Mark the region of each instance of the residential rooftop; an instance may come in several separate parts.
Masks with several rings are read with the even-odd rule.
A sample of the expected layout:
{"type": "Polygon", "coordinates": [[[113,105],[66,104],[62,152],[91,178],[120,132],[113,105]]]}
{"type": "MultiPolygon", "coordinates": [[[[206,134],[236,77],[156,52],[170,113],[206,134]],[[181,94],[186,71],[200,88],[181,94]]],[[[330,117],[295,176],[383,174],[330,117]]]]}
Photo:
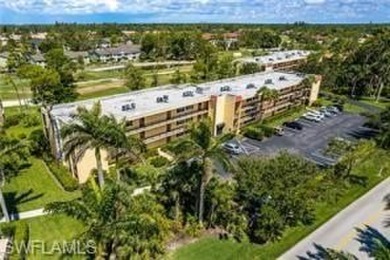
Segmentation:
{"type": "Polygon", "coordinates": [[[252,62],[262,64],[276,64],[282,62],[286,62],[305,58],[311,53],[310,51],[300,50],[291,50],[287,51],[281,51],[273,52],[267,55],[239,59],[239,61],[244,62],[252,62]]]}
{"type": "Polygon", "coordinates": [[[199,84],[170,85],[130,92],[123,94],[88,100],[56,105],[52,107],[51,114],[54,119],[58,119],[63,122],[71,122],[78,106],[83,106],[90,109],[95,102],[100,101],[102,106],[103,113],[107,114],[111,114],[120,119],[132,120],[170,110],[203,102],[210,100],[210,96],[218,96],[226,94],[240,96],[245,99],[255,96],[257,92],[261,87],[266,86],[269,88],[278,90],[299,84],[307,76],[302,74],[270,71],[211,82],[199,84]],[[168,100],[163,100],[165,95],[168,100]],[[160,102],[156,102],[158,98],[160,102]]]}

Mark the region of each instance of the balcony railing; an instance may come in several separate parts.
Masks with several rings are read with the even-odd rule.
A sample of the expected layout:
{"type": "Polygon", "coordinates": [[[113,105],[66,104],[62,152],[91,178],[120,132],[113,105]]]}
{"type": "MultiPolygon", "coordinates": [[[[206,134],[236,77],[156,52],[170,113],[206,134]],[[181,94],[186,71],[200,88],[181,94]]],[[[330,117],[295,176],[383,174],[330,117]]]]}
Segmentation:
{"type": "Polygon", "coordinates": [[[193,112],[180,115],[173,118],[160,121],[156,123],[135,129],[131,130],[129,133],[130,135],[135,134],[137,134],[146,131],[151,130],[155,128],[162,127],[175,122],[178,120],[182,120],[186,119],[200,115],[204,115],[204,114],[208,113],[208,110],[200,110],[202,111],[193,112]]]}
{"type": "Polygon", "coordinates": [[[186,131],[185,127],[181,127],[168,132],[163,133],[153,136],[147,138],[142,141],[146,144],[149,144],[160,140],[169,137],[174,136],[178,134],[182,133],[186,131]]]}

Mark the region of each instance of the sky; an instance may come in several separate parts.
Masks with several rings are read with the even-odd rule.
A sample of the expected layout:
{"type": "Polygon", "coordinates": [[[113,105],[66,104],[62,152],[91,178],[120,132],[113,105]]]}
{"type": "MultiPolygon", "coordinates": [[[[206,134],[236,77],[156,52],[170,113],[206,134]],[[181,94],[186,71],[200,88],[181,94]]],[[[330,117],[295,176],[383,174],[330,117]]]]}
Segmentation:
{"type": "Polygon", "coordinates": [[[146,23],[201,23],[205,22],[214,23],[291,23],[297,21],[303,21],[311,23],[367,23],[371,22],[378,23],[390,22],[390,0],[0,0],[0,24],[42,23],[69,22],[87,23],[91,22],[146,23]]]}

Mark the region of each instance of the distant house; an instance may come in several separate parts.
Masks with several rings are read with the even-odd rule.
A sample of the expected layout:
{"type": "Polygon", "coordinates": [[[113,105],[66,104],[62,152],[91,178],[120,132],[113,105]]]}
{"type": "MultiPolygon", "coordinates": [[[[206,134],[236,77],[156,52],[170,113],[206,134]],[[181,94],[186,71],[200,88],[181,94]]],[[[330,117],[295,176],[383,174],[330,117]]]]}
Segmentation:
{"type": "Polygon", "coordinates": [[[101,39],[98,43],[96,47],[99,48],[110,48],[111,46],[111,40],[108,38],[104,38],[102,39],[101,39]]]}
{"type": "Polygon", "coordinates": [[[226,49],[229,49],[234,46],[233,45],[237,44],[240,36],[240,33],[238,32],[234,32],[230,33],[225,33],[221,35],[216,34],[206,33],[202,34],[202,37],[203,39],[208,41],[214,45],[217,45],[221,43],[226,46],[226,49]]]}
{"type": "Polygon", "coordinates": [[[32,49],[37,50],[38,50],[40,45],[44,40],[39,38],[32,38],[29,40],[30,46],[31,44],[32,49]]]}
{"type": "Polygon", "coordinates": [[[40,53],[35,54],[29,56],[29,61],[31,64],[38,65],[44,67],[46,64],[44,56],[40,53]]]}
{"type": "Polygon", "coordinates": [[[89,64],[90,62],[90,60],[89,53],[85,51],[65,51],[64,54],[73,61],[75,62],[79,62],[81,58],[83,60],[84,64],[89,64]]]}
{"type": "Polygon", "coordinates": [[[111,48],[103,48],[94,50],[90,52],[90,57],[91,61],[106,63],[107,62],[118,62],[127,60],[132,61],[132,60],[136,60],[140,57],[141,49],[139,45],[122,45],[117,47],[111,48]]]}
{"type": "Polygon", "coordinates": [[[9,54],[9,52],[2,52],[4,53],[0,53],[0,69],[5,68],[7,66],[7,62],[9,54]]]}

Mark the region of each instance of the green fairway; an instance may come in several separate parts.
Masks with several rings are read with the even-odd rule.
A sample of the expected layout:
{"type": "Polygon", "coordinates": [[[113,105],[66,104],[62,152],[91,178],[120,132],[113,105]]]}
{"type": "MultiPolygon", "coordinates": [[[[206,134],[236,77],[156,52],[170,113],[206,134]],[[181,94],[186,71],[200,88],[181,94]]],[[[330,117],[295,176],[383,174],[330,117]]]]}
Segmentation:
{"type": "Polygon", "coordinates": [[[78,192],[65,192],[59,187],[57,185],[46,169],[42,160],[31,157],[30,159],[31,166],[28,167],[20,172],[17,176],[9,178],[3,189],[4,194],[7,204],[8,210],[11,212],[19,212],[37,209],[43,207],[49,202],[72,199],[80,195],[78,192]]]}
{"type": "Polygon", "coordinates": [[[350,188],[335,202],[331,202],[318,204],[316,211],[316,220],[311,226],[300,226],[287,230],[281,240],[275,243],[270,243],[262,246],[245,243],[238,243],[230,241],[222,241],[212,238],[206,238],[192,244],[183,247],[175,251],[171,256],[172,259],[182,260],[211,259],[215,260],[238,259],[275,259],[328,220],[340,211],[390,175],[390,155],[385,150],[377,150],[365,161],[356,167],[353,172],[358,175],[368,178],[366,186],[359,186],[355,185],[350,188]]]}

